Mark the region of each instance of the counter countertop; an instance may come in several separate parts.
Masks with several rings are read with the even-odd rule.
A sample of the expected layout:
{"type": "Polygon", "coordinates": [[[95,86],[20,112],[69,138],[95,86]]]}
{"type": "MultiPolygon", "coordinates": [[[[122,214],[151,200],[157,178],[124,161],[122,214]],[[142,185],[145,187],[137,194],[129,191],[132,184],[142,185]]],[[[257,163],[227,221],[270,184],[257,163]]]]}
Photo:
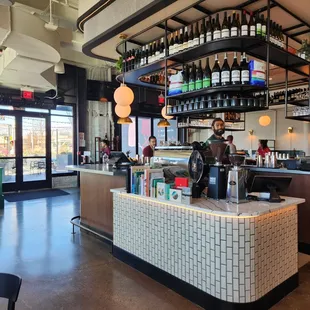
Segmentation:
{"type": "Polygon", "coordinates": [[[99,164],[87,164],[83,165],[73,165],[67,166],[65,167],[69,170],[97,174],[112,176],[126,176],[127,174],[127,170],[115,169],[114,169],[110,166],[99,164]]]}
{"type": "Polygon", "coordinates": [[[272,169],[274,168],[267,168],[261,167],[251,166],[247,165],[249,166],[243,166],[246,168],[252,171],[263,172],[279,173],[290,174],[295,174],[310,175],[310,171],[292,170],[291,170],[284,168],[272,169]]]}
{"type": "Polygon", "coordinates": [[[279,203],[271,203],[263,201],[253,201],[240,204],[229,203],[224,200],[217,201],[212,199],[206,199],[202,198],[198,199],[193,199],[193,203],[190,205],[185,205],[180,203],[176,203],[171,201],[161,200],[153,198],[141,196],[133,194],[128,194],[124,188],[119,189],[111,189],[111,192],[120,194],[125,195],[131,198],[135,198],[148,201],[153,201],[157,203],[161,203],[168,204],[182,208],[190,209],[194,211],[200,211],[220,216],[234,216],[249,217],[260,216],[266,214],[295,205],[301,204],[305,202],[305,199],[289,197],[283,197],[286,201],[279,203]]]}

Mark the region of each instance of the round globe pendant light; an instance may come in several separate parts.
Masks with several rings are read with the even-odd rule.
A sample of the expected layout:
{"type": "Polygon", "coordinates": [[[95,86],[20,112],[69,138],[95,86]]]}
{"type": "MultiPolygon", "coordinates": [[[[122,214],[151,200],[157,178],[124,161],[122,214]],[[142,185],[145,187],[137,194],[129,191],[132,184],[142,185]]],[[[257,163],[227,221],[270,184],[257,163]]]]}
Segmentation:
{"type": "Polygon", "coordinates": [[[125,118],[129,116],[131,112],[131,107],[129,105],[125,106],[124,106],[117,104],[115,107],[115,111],[116,115],[120,117],[121,118],[125,118]]]}
{"type": "Polygon", "coordinates": [[[173,119],[173,116],[167,116],[166,113],[166,107],[164,106],[161,111],[162,117],[165,119],[169,120],[173,119]]]}
{"type": "Polygon", "coordinates": [[[134,94],[132,90],[123,83],[115,90],[114,95],[114,99],[117,104],[117,105],[124,106],[128,106],[132,104],[134,99],[134,94]]]}
{"type": "Polygon", "coordinates": [[[267,115],[263,115],[265,116],[261,116],[259,119],[259,124],[264,127],[269,126],[271,122],[271,118],[267,115]]]}

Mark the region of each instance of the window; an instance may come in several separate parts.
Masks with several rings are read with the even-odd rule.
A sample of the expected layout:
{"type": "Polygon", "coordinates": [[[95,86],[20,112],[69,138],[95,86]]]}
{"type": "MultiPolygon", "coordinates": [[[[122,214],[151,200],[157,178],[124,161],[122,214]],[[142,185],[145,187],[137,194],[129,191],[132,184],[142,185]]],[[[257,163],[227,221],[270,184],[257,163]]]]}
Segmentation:
{"type": "Polygon", "coordinates": [[[122,148],[121,146],[122,152],[124,152],[125,153],[129,151],[131,157],[135,157],[136,153],[136,117],[130,117],[132,121],[132,123],[128,125],[123,125],[121,126],[122,134],[122,148]]]}
{"type": "Polygon", "coordinates": [[[149,143],[149,138],[151,134],[151,119],[149,118],[143,118],[139,117],[138,120],[138,154],[141,155],[142,155],[143,150],[149,143]]]}
{"type": "MultiPolygon", "coordinates": [[[[73,165],[73,159],[74,142],[73,133],[73,116],[51,115],[51,147],[52,155],[51,153],[52,163],[52,174],[62,173],[66,173],[71,172],[66,169],[66,165],[73,165]]],[[[55,115],[55,109],[50,113],[55,115]]]]}
{"type": "Polygon", "coordinates": [[[169,120],[169,122],[171,126],[169,127],[167,127],[167,141],[172,142],[174,142],[173,143],[178,141],[178,134],[177,121],[175,120],[169,120]]]}
{"type": "Polygon", "coordinates": [[[166,139],[165,134],[165,128],[156,126],[161,119],[159,118],[154,118],[153,121],[153,133],[157,140],[157,144],[158,146],[163,145],[166,139]]]}

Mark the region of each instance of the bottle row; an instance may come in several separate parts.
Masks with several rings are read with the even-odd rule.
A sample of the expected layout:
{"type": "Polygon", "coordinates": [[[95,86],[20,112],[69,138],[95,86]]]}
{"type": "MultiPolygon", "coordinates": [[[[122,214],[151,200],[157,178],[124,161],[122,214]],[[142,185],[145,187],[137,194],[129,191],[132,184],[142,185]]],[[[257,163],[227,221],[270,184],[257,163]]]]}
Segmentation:
{"type": "MultiPolygon", "coordinates": [[[[309,88],[298,88],[294,89],[288,90],[287,95],[288,97],[288,101],[301,100],[305,100],[309,98],[309,88]]],[[[271,96],[270,101],[271,103],[284,102],[285,102],[285,91],[279,91],[281,92],[276,92],[271,96]]]]}
{"type": "MultiPolygon", "coordinates": [[[[242,36],[250,36],[265,39],[267,35],[267,29],[266,20],[263,14],[255,16],[251,13],[248,21],[247,12],[243,10],[241,21],[239,13],[233,12],[230,17],[225,11],[223,21],[220,21],[219,13],[216,14],[216,18],[209,17],[208,20],[203,19],[199,22],[172,32],[167,39],[167,55],[172,55],[197,46],[219,39],[242,36]]],[[[139,49],[134,49],[127,51],[123,58],[123,62],[126,71],[133,70],[148,64],[158,61],[166,56],[166,50],[164,36],[160,39],[152,42],[139,49]]],[[[283,32],[282,27],[272,20],[270,22],[270,42],[282,48],[285,47],[283,32]]]]}
{"type": "Polygon", "coordinates": [[[245,107],[252,108],[257,107],[255,108],[261,107],[261,108],[265,107],[266,98],[262,95],[252,96],[246,98],[240,95],[222,94],[218,94],[215,96],[203,96],[194,98],[184,101],[176,100],[175,104],[167,106],[167,113],[170,114],[191,111],[207,109],[212,109],[230,107],[245,107]]]}

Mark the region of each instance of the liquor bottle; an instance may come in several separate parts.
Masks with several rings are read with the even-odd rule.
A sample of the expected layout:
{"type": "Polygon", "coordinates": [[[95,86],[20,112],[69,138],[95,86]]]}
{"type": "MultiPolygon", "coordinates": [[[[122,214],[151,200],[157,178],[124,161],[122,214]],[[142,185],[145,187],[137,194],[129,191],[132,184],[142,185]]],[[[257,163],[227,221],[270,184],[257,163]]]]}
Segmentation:
{"type": "Polygon", "coordinates": [[[221,85],[220,76],[220,68],[218,60],[218,56],[216,53],[215,58],[215,62],[212,71],[211,79],[212,87],[219,86],[221,85]]]}
{"type": "Polygon", "coordinates": [[[246,12],[244,11],[243,10],[242,16],[241,31],[241,36],[248,36],[249,32],[249,26],[247,22],[246,12]]]}
{"type": "Polygon", "coordinates": [[[206,88],[211,86],[211,70],[209,64],[209,58],[206,58],[206,64],[203,74],[203,88],[206,88]]]}
{"type": "Polygon", "coordinates": [[[134,66],[135,70],[136,69],[140,68],[141,56],[141,50],[139,49],[137,49],[136,54],[134,66]]]}
{"type": "Polygon", "coordinates": [[[222,24],[221,33],[221,38],[228,38],[230,34],[228,21],[227,16],[227,12],[225,12],[224,15],[224,19],[222,24]]]}
{"type": "Polygon", "coordinates": [[[262,25],[259,15],[257,14],[255,19],[256,25],[256,35],[257,37],[261,37],[262,31],[262,25]]]}
{"type": "Polygon", "coordinates": [[[255,37],[256,35],[256,28],[253,15],[252,11],[250,15],[249,28],[249,34],[251,37],[255,37]]]}
{"type": "Polygon", "coordinates": [[[196,23],[195,28],[193,43],[193,47],[198,46],[200,43],[200,35],[198,27],[198,23],[196,23]]]}
{"type": "Polygon", "coordinates": [[[228,22],[229,34],[229,38],[231,35],[231,29],[232,23],[231,16],[228,16],[228,22]]]}
{"type": "Polygon", "coordinates": [[[169,49],[169,55],[173,55],[174,53],[174,40],[173,33],[170,34],[170,40],[169,47],[168,51],[169,49]]]}
{"type": "Polygon", "coordinates": [[[219,20],[219,14],[218,12],[216,16],[216,20],[213,30],[213,38],[214,40],[222,38],[221,37],[221,28],[219,20]]]}
{"type": "Polygon", "coordinates": [[[191,25],[191,26],[188,42],[188,48],[192,48],[194,44],[194,36],[193,25],[191,25]]]}
{"type": "Polygon", "coordinates": [[[274,21],[270,20],[270,35],[269,39],[270,43],[275,44],[275,35],[273,26],[273,22],[274,21]]]}
{"type": "Polygon", "coordinates": [[[194,62],[193,61],[191,71],[189,77],[189,91],[194,91],[195,89],[195,76],[196,70],[194,62]]]}
{"type": "Polygon", "coordinates": [[[183,33],[183,28],[180,29],[179,45],[179,52],[183,51],[184,47],[183,44],[184,40],[183,33]]]}
{"type": "Polygon", "coordinates": [[[183,50],[186,50],[188,47],[188,38],[189,40],[188,35],[188,29],[189,28],[185,27],[184,34],[183,46],[183,50]]]}
{"type": "Polygon", "coordinates": [[[182,93],[188,92],[189,90],[189,81],[188,70],[188,66],[187,64],[185,68],[183,65],[183,72],[182,70],[183,80],[182,89],[182,93]]]}
{"type": "Polygon", "coordinates": [[[280,33],[280,40],[281,44],[280,47],[284,49],[285,48],[287,47],[285,47],[284,38],[282,26],[280,26],[280,31],[279,29],[280,33]]]}
{"type": "Polygon", "coordinates": [[[141,57],[140,64],[141,67],[145,65],[145,46],[143,46],[142,49],[141,57]]]}
{"type": "Polygon", "coordinates": [[[265,21],[264,16],[262,13],[261,18],[261,22],[262,26],[261,35],[264,40],[266,37],[267,30],[266,27],[266,19],[265,21]]]}
{"type": "Polygon", "coordinates": [[[146,66],[149,62],[149,52],[148,45],[146,45],[145,50],[145,64],[146,66]]]}
{"type": "Polygon", "coordinates": [[[276,24],[277,38],[277,44],[280,48],[282,47],[281,40],[280,25],[278,24],[276,24]]]}
{"type": "Polygon", "coordinates": [[[153,52],[152,43],[150,43],[149,46],[149,60],[148,58],[150,64],[151,63],[153,62],[153,52]]]}
{"type": "Polygon", "coordinates": [[[155,55],[155,59],[157,62],[160,58],[160,44],[161,43],[157,42],[155,55]]]}
{"type": "Polygon", "coordinates": [[[237,37],[238,35],[238,25],[237,21],[236,14],[237,13],[233,12],[233,18],[231,28],[231,37],[237,37]]]}
{"type": "Polygon", "coordinates": [[[241,31],[240,16],[238,12],[236,16],[237,22],[238,36],[241,36],[241,31]]]}
{"type": "Polygon", "coordinates": [[[201,60],[199,60],[199,64],[197,69],[196,74],[195,89],[197,90],[202,89],[203,85],[203,73],[201,64],[201,60]]]}
{"type": "Polygon", "coordinates": [[[221,69],[221,84],[222,86],[229,85],[230,83],[230,67],[227,60],[227,53],[225,53],[224,56],[224,62],[221,69]]]}
{"type": "Polygon", "coordinates": [[[204,44],[206,41],[206,32],[205,23],[205,19],[202,19],[200,32],[200,36],[199,41],[200,41],[200,45],[204,44]]]}
{"type": "Polygon", "coordinates": [[[160,56],[159,58],[161,59],[165,57],[165,49],[164,38],[161,38],[160,51],[160,56]]]}
{"type": "Polygon", "coordinates": [[[240,64],[241,70],[241,83],[244,85],[249,84],[249,67],[248,63],[246,59],[246,55],[247,54],[243,53],[243,59],[241,65],[240,64]]]}
{"type": "Polygon", "coordinates": [[[130,70],[134,70],[135,68],[135,58],[136,54],[135,56],[135,50],[134,49],[132,50],[131,59],[130,64],[131,62],[130,70]]]}
{"type": "Polygon", "coordinates": [[[174,49],[174,53],[178,53],[180,49],[179,42],[178,33],[176,30],[175,34],[174,43],[175,48],[174,49]]]}
{"type": "Polygon", "coordinates": [[[233,85],[237,85],[240,84],[241,80],[240,79],[240,67],[238,63],[237,57],[237,53],[235,51],[234,53],[234,60],[231,69],[231,81],[233,85]]]}
{"type": "Polygon", "coordinates": [[[210,16],[208,22],[207,20],[206,31],[206,42],[211,42],[212,40],[212,20],[210,16]]]}

